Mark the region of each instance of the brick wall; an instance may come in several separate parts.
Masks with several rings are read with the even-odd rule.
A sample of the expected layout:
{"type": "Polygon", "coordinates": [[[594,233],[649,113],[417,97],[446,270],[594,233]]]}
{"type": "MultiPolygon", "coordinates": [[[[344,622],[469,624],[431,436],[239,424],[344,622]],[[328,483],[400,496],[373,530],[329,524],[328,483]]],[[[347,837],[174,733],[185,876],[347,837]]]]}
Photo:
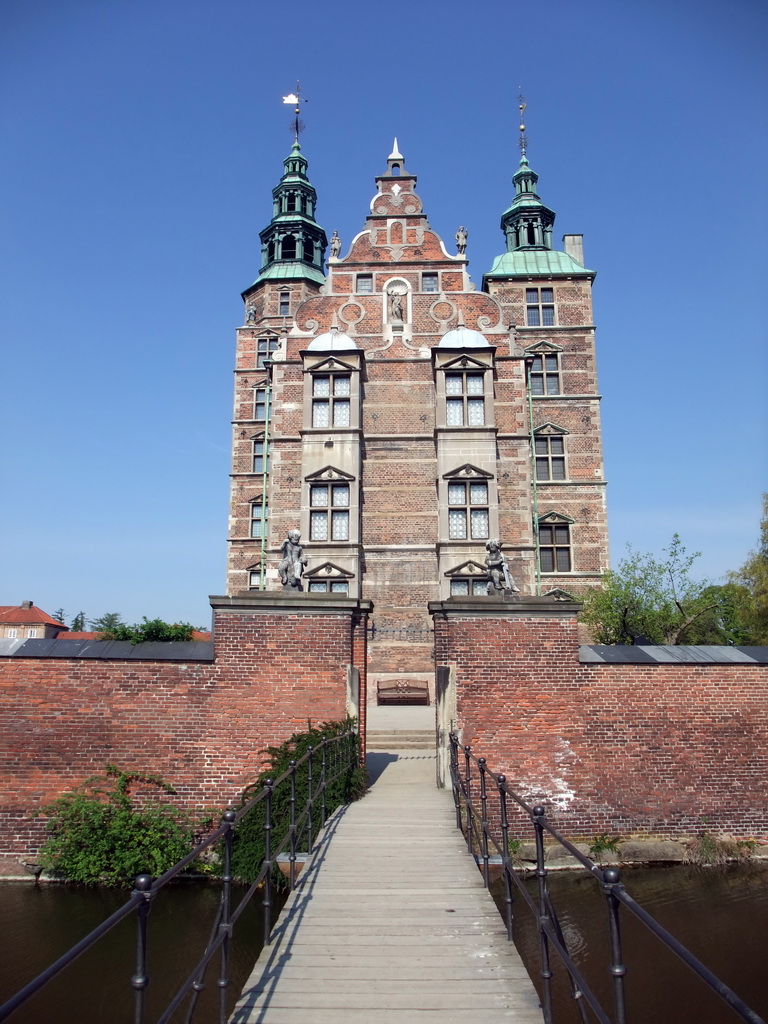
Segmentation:
{"type": "Polygon", "coordinates": [[[513,788],[530,801],[544,801],[553,820],[573,834],[590,836],[606,831],[675,835],[706,827],[743,836],[768,836],[768,665],[752,663],[605,664],[580,662],[575,605],[543,599],[527,599],[494,609],[481,599],[434,603],[437,666],[453,666],[457,722],[476,756],[485,756],[491,769],[505,774],[513,788]]]}
{"type": "Polygon", "coordinates": [[[309,595],[265,594],[213,599],[215,660],[206,662],[102,658],[0,657],[0,873],[19,873],[19,862],[32,859],[43,834],[42,822],[30,818],[37,808],[101,770],[108,761],[135,772],[158,774],[177,788],[179,805],[195,809],[225,807],[260,770],[264,749],[306,728],[308,718],[314,723],[345,717],[348,666],[357,667],[361,675],[361,704],[364,715],[367,603],[309,595]]]}

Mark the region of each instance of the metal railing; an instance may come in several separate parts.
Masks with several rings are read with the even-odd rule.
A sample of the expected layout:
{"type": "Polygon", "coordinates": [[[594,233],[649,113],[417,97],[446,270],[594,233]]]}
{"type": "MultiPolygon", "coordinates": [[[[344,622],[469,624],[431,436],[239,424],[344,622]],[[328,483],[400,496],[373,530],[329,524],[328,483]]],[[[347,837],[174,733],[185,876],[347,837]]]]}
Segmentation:
{"type": "Polygon", "coordinates": [[[542,993],[542,1007],[545,1024],[553,1024],[551,952],[555,953],[567,973],[571,995],[583,1022],[597,1021],[601,1024],[628,1024],[624,980],[627,970],[623,960],[620,908],[627,910],[689,968],[743,1020],[752,1024],[767,1024],[625,891],[620,872],[616,867],[600,868],[546,820],[546,810],[540,803],[532,807],[508,787],[505,775],[491,772],[483,757],[475,757],[470,746],[461,744],[456,733],[450,732],[450,766],[457,827],[465,836],[468,852],[480,862],[485,886],[490,887],[490,858],[500,858],[505,885],[504,904],[508,940],[514,940],[514,893],[515,888],[537,922],[542,993]],[[544,832],[556,839],[595,879],[607,902],[610,957],[609,972],[612,978],[613,1018],[609,1017],[569,952],[549,891],[544,844],[544,832]],[[528,817],[535,833],[537,900],[531,895],[514,867],[514,859],[510,852],[509,800],[528,817]]]}
{"type": "Polygon", "coordinates": [[[163,1013],[156,1018],[157,1024],[167,1024],[187,997],[190,1001],[183,1021],[191,1024],[205,983],[206,971],[218,950],[219,956],[219,976],[216,983],[219,993],[217,1020],[225,1024],[228,1018],[229,948],[234,926],[258,890],[262,890],[262,937],[264,947],[270,944],[274,888],[273,872],[280,854],[288,852],[288,886],[293,889],[296,879],[296,862],[299,856],[312,852],[316,835],[325,824],[328,815],[327,792],[331,784],[359,766],[359,747],[357,733],[351,730],[336,737],[326,738],[295,761],[275,780],[267,780],[262,789],[239,809],[225,811],[221,825],[182,859],[155,880],[148,874],[137,875],[134,889],[126,903],[0,1007],[0,1021],[4,1021],[48,983],[125,919],[135,913],[137,921],[134,971],[129,983],[133,991],[133,1024],[145,1024],[146,1014],[148,917],[152,902],[158,893],[205,852],[221,841],[223,846],[223,867],[219,905],[206,949],[163,1013]],[[244,817],[263,803],[264,854],[260,871],[234,910],[231,905],[234,879],[231,872],[233,844],[237,827],[244,817]],[[273,840],[273,832],[279,823],[273,819],[273,801],[281,786],[289,787],[289,818],[282,839],[273,840]],[[297,790],[306,786],[307,797],[301,808],[297,807],[297,790]]]}

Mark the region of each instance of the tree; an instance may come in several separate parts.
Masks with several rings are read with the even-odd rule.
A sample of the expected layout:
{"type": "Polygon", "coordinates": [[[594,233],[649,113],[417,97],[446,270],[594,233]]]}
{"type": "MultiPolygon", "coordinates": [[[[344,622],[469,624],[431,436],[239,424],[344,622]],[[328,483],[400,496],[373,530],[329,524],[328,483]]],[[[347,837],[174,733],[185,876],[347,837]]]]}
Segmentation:
{"type": "Polygon", "coordinates": [[[114,627],[102,630],[102,639],[113,640],[127,640],[136,645],[146,642],[162,642],[185,641],[191,640],[196,627],[188,623],[169,624],[160,619],[148,620],[145,616],[140,624],[128,625],[121,623],[114,627]]]}
{"type": "Polygon", "coordinates": [[[688,554],[679,536],[675,534],[669,547],[664,550],[667,557],[660,560],[650,553],[638,553],[628,546],[629,556],[621,560],[617,569],[604,574],[601,588],[590,591],[584,598],[583,621],[590,625],[594,642],[606,644],[635,644],[640,638],[651,644],[730,644],[747,642],[740,615],[742,595],[736,585],[715,586],[706,581],[697,581],[691,578],[690,569],[701,553],[688,554]]]}
{"type": "Polygon", "coordinates": [[[760,523],[760,536],[757,550],[750,552],[744,565],[738,570],[728,574],[729,584],[742,590],[741,615],[750,635],[749,644],[768,645],[768,493],[764,493],[762,515],[760,523]]]}
{"type": "Polygon", "coordinates": [[[62,625],[65,625],[65,612],[63,608],[59,608],[53,612],[52,617],[54,619],[62,625]]]}
{"type": "Polygon", "coordinates": [[[86,617],[84,612],[80,611],[73,619],[70,628],[74,632],[79,632],[84,630],[86,626],[86,617]]]}
{"type": "Polygon", "coordinates": [[[114,629],[123,624],[120,613],[106,613],[95,619],[91,620],[90,625],[93,630],[102,632],[114,629]]]}

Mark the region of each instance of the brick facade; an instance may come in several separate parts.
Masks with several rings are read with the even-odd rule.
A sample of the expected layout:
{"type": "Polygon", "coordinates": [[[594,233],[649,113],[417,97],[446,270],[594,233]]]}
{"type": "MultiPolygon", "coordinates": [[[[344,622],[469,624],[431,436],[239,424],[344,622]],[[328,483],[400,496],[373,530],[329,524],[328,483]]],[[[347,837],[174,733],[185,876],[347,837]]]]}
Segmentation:
{"type": "MultiPolygon", "coordinates": [[[[485,540],[500,536],[512,575],[525,594],[593,585],[607,565],[607,535],[591,292],[593,273],[582,265],[580,236],[568,236],[567,247],[581,259],[551,249],[551,210],[545,232],[528,225],[508,244],[514,246],[474,290],[463,245],[453,253],[432,230],[397,147],[380,176],[364,227],[345,249],[332,250],[323,284],[314,264],[303,267],[266,256],[261,276],[243,293],[246,323],[238,330],[228,593],[280,589],[276,569],[281,543],[289,529],[299,529],[315,587],[336,585],[373,601],[377,626],[411,629],[415,638],[431,626],[425,605],[458,590],[485,586],[485,540]],[[312,485],[328,480],[350,488],[347,536],[313,536],[312,485]],[[332,389],[334,375],[346,378],[347,410],[335,423],[330,400],[322,421],[313,412],[318,376],[332,389]],[[481,504],[478,525],[461,538],[453,505],[463,483],[481,504]],[[537,577],[536,508],[554,558],[556,528],[562,563],[537,577]],[[263,547],[253,513],[266,497],[269,525],[263,547]],[[448,391],[480,387],[481,410],[466,391],[463,413],[448,391]],[[272,413],[269,422],[256,397],[269,389],[272,413]],[[545,450],[534,472],[533,439],[545,450]],[[272,368],[262,365],[265,350],[272,351],[272,368]],[[531,306],[532,287],[540,304],[531,306]],[[269,448],[268,466],[260,445],[269,448]]],[[[400,649],[380,641],[371,670],[376,678],[404,671],[400,649]]],[[[433,672],[428,644],[412,648],[409,671],[433,672]]],[[[515,190],[527,189],[525,211],[536,205],[535,176],[528,170],[522,186],[515,175],[515,190]]],[[[261,237],[285,230],[286,213],[279,215],[261,237]]],[[[277,210],[292,179],[284,177],[275,191],[277,210]]]]}
{"type": "Polygon", "coordinates": [[[31,816],[42,805],[103,770],[108,761],[126,770],[159,775],[176,787],[179,805],[197,810],[226,807],[259,772],[265,749],[306,728],[308,718],[314,723],[343,718],[350,709],[350,672],[359,672],[364,730],[367,603],[305,594],[299,602],[282,594],[214,599],[214,659],[206,661],[143,660],[130,644],[111,645],[113,651],[125,647],[125,658],[93,656],[99,644],[82,644],[82,657],[2,657],[0,665],[0,872],[18,874],[20,861],[32,860],[43,835],[42,823],[31,816]]]}
{"type": "MultiPolygon", "coordinates": [[[[708,828],[744,836],[768,836],[768,664],[734,662],[732,649],[706,649],[708,656],[721,662],[620,663],[622,648],[610,648],[608,653],[617,663],[588,663],[589,648],[578,647],[575,605],[542,598],[489,606],[489,601],[451,601],[430,605],[435,618],[436,662],[449,671],[448,712],[476,756],[485,756],[492,771],[505,773],[511,786],[530,802],[543,801],[552,820],[572,835],[642,832],[669,836],[708,828]]],[[[626,657],[637,656],[636,648],[627,648],[626,657]]]]}

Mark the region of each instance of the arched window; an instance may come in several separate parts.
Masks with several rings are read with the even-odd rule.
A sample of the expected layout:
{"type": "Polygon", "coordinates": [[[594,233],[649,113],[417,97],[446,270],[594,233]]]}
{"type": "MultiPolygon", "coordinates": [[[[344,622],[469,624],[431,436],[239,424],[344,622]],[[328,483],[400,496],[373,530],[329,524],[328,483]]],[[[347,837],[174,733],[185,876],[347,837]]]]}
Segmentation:
{"type": "Polygon", "coordinates": [[[296,238],[292,235],[288,235],[283,238],[281,249],[281,255],[283,260],[291,260],[296,258],[296,238]]]}
{"type": "Polygon", "coordinates": [[[314,246],[312,240],[305,238],[303,242],[303,259],[308,262],[313,262],[314,252],[314,246]]]}

